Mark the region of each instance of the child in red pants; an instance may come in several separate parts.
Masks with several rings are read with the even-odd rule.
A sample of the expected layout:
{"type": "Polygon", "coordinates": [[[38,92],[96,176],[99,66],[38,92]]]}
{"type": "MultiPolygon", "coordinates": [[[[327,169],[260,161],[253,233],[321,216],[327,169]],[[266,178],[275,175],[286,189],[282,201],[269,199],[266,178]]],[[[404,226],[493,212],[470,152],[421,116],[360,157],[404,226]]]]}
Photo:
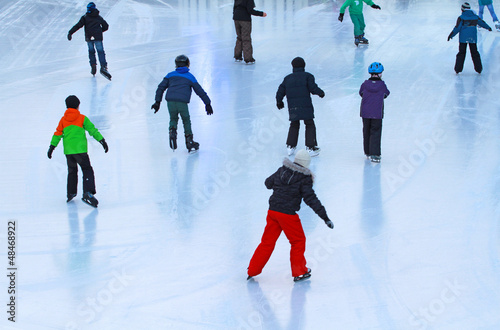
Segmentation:
{"type": "Polygon", "coordinates": [[[313,189],[313,173],[308,169],[311,159],[309,153],[305,150],[301,150],[296,154],[293,164],[288,158],[284,158],[283,165],[276,172],[265,180],[265,184],[268,189],[273,189],[273,193],[269,200],[270,205],[267,217],[267,224],[264,231],[261,242],[255,251],[248,267],[248,276],[247,280],[261,273],[273,251],[278,238],[283,230],[291,245],[290,256],[292,274],[295,282],[311,277],[311,269],[307,268],[304,255],[306,238],[299,217],[296,213],[299,209],[302,200],[316,212],[325,222],[329,228],[334,228],[333,224],[328,217],[325,209],[317,197],[313,189]]]}

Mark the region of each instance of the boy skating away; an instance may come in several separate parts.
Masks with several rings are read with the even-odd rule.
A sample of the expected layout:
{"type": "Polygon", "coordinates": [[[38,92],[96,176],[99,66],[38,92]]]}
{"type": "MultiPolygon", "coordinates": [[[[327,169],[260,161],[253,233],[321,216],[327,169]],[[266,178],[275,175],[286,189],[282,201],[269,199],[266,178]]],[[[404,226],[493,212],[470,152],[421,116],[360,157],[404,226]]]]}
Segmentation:
{"type": "Polygon", "coordinates": [[[234,52],[234,57],[237,62],[244,60],[246,64],[254,64],[255,60],[253,57],[253,50],[251,37],[252,23],[252,16],[267,17],[266,13],[261,11],[255,10],[255,4],[254,0],[235,0],[233,8],[233,18],[237,37],[234,52]]]}
{"type": "Polygon", "coordinates": [[[314,121],[314,110],[310,94],[317,95],[322,98],[325,96],[325,92],[317,86],[313,75],[305,71],[305,61],[302,57],[297,57],[292,60],[293,73],[286,76],[280,85],[276,94],[277,106],[279,110],[284,108],[283,98],[286,96],[288,105],[290,125],[287,141],[287,149],[289,157],[295,152],[298,140],[300,124],[300,120],[303,120],[305,125],[305,140],[306,150],[313,156],[317,156],[321,149],[317,146],[316,133],[316,129],[314,121]]]}
{"type": "Polygon", "coordinates": [[[328,227],[333,229],[334,225],[328,217],[325,209],[317,197],[313,189],[313,175],[309,168],[311,158],[308,152],[303,149],[297,152],[293,164],[288,158],[284,158],[283,165],[277,171],[265,180],[266,188],[274,190],[269,200],[269,208],[267,216],[267,223],[260,243],[252,256],[248,269],[248,279],[260,274],[268,261],[274,249],[277,240],[283,231],[291,244],[290,257],[292,274],[295,282],[311,277],[311,269],[306,267],[306,260],[304,256],[306,245],[306,239],[299,216],[295,213],[300,209],[302,199],[309,206],[323,219],[328,227]]]}
{"type": "Polygon", "coordinates": [[[487,7],[492,17],[495,27],[499,32],[500,30],[500,24],[494,10],[493,5],[493,1],[491,0],[478,0],[479,8],[478,16],[482,19],[483,19],[484,8],[487,7]]]}
{"type": "Polygon", "coordinates": [[[48,153],[48,158],[51,159],[53,151],[57,146],[61,139],[63,139],[64,152],[66,156],[68,169],[67,188],[67,202],[70,202],[77,195],[78,173],[77,165],[79,165],[83,173],[83,195],[82,200],[88,204],[97,207],[98,203],[97,199],[93,196],[96,192],[94,174],[87,151],[87,146],[86,131],[99,142],[103,147],[106,154],[108,151],[108,146],[102,135],[90,120],[78,111],[80,102],[76,96],[70,94],[65,101],[67,108],[64,115],[61,119],[55,132],[52,138],[48,153]]]}
{"type": "Polygon", "coordinates": [[[368,40],[364,36],[365,25],[363,13],[363,2],[375,9],[381,9],[381,7],[377,5],[371,0],[346,0],[340,9],[340,13],[338,19],[341,23],[343,20],[344,14],[347,7],[349,7],[349,12],[351,20],[354,25],[354,32],[355,44],[357,47],[360,43],[363,44],[368,44],[368,40]]]}
{"type": "Polygon", "coordinates": [[[84,26],[85,40],[87,42],[91,69],[91,74],[95,76],[97,69],[97,63],[95,54],[97,49],[100,66],[100,73],[109,80],[111,80],[111,76],[108,71],[107,67],[107,63],[103,46],[103,32],[107,31],[109,27],[108,23],[99,15],[99,10],[97,10],[95,3],[91,2],[87,5],[87,11],[85,15],[81,17],[78,23],[73,26],[69,31],[67,36],[68,40],[72,40],[72,34],[84,26]]]}
{"type": "Polygon", "coordinates": [[[374,162],[379,163],[381,159],[381,144],[382,122],[384,111],[384,100],[390,93],[385,83],[381,78],[384,68],[382,64],[377,62],[374,62],[369,66],[368,71],[371,77],[362,84],[359,91],[359,94],[362,98],[360,110],[360,116],[362,117],[363,125],[363,140],[364,154],[374,162]]]}
{"type": "Polygon", "coordinates": [[[469,44],[470,51],[474,66],[474,68],[477,73],[481,73],[483,68],[480,55],[477,49],[477,25],[478,25],[490,31],[493,29],[487,24],[472,11],[469,3],[465,2],[461,7],[462,15],[458,17],[456,25],[448,37],[448,41],[452,39],[455,35],[459,33],[459,51],[456,56],[455,71],[457,74],[462,72],[466,54],[467,44],[469,44]]]}
{"type": "Polygon", "coordinates": [[[154,113],[158,112],[164,91],[168,89],[165,97],[170,117],[169,130],[170,146],[174,151],[177,147],[177,126],[180,114],[182,119],[184,128],[186,146],[189,152],[196,152],[199,148],[199,143],[192,140],[193,136],[188,105],[190,101],[192,90],[201,98],[205,105],[207,115],[213,115],[213,110],[211,104],[211,100],[193,75],[189,71],[190,62],[188,57],[184,55],[180,55],[175,58],[176,70],[168,73],[158,87],[156,92],[155,101],[151,108],[155,110],[154,113]]]}

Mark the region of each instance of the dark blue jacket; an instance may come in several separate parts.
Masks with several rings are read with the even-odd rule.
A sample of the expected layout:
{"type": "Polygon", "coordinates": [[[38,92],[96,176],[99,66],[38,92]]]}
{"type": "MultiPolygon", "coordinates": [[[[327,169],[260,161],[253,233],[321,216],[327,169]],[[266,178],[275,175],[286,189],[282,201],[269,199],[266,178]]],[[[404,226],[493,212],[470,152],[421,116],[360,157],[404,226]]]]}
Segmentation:
{"type": "Polygon", "coordinates": [[[312,74],[305,72],[305,68],[293,68],[293,73],[286,76],[280,85],[276,94],[276,100],[281,103],[286,95],[289,112],[289,120],[292,121],[314,119],[314,110],[310,94],[318,95],[322,98],[325,94],[323,90],[318,87],[312,74]]]}
{"type": "Polygon", "coordinates": [[[478,25],[486,29],[491,30],[491,27],[471,10],[464,10],[462,15],[458,17],[456,25],[450,35],[452,39],[459,32],[459,43],[477,43],[477,25],[478,25]]]}
{"type": "Polygon", "coordinates": [[[370,78],[363,83],[360,88],[359,93],[362,99],[360,110],[360,116],[363,118],[378,119],[382,119],[384,114],[384,100],[390,93],[384,81],[379,78],[370,78]]]}
{"type": "Polygon", "coordinates": [[[71,35],[84,26],[85,38],[86,42],[95,40],[98,41],[103,41],[103,32],[108,30],[109,26],[107,22],[99,15],[99,12],[96,8],[89,13],[87,13],[83,16],[81,18],[78,23],[71,28],[68,33],[71,35]]]}
{"type": "Polygon", "coordinates": [[[155,101],[161,102],[164,91],[168,88],[165,98],[168,101],[173,101],[189,103],[191,98],[192,90],[201,98],[205,105],[210,104],[211,100],[192,74],[189,72],[189,67],[178,67],[175,71],[169,72],[158,86],[156,93],[155,101]]]}

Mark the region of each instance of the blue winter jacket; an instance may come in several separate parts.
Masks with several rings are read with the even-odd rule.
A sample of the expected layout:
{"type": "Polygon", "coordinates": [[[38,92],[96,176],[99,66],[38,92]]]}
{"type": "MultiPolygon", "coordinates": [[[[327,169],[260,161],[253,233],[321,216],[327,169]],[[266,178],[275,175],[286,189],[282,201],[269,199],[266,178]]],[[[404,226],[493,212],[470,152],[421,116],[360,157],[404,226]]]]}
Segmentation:
{"type": "Polygon", "coordinates": [[[155,101],[161,102],[163,94],[168,87],[168,89],[165,98],[168,101],[173,101],[189,103],[190,101],[192,90],[201,98],[205,105],[210,104],[211,100],[193,75],[189,71],[189,67],[178,67],[176,70],[169,73],[164,77],[163,81],[159,84],[156,92],[155,101]]]}
{"type": "Polygon", "coordinates": [[[477,43],[477,25],[478,25],[486,29],[491,30],[490,26],[483,20],[478,16],[471,10],[465,10],[460,17],[458,17],[456,25],[450,35],[452,38],[459,33],[459,43],[477,43]]]}

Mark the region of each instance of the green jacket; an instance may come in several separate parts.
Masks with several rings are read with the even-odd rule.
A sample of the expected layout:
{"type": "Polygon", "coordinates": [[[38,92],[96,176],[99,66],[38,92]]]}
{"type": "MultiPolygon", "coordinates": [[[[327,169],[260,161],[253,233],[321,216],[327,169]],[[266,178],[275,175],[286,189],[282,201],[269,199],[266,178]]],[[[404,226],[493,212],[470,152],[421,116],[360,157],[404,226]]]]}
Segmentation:
{"type": "Polygon", "coordinates": [[[363,7],[363,2],[370,6],[374,5],[374,2],[371,0],[346,0],[342,6],[341,5],[340,12],[342,14],[344,14],[347,7],[349,7],[349,13],[352,14],[362,15],[363,7]]]}
{"type": "Polygon", "coordinates": [[[51,143],[55,148],[63,138],[64,154],[72,154],[87,153],[87,140],[85,131],[88,131],[90,135],[100,142],[103,138],[101,134],[91,121],[84,115],[80,114],[79,110],[71,108],[68,108],[61,119],[57,128],[52,138],[51,143]]]}

